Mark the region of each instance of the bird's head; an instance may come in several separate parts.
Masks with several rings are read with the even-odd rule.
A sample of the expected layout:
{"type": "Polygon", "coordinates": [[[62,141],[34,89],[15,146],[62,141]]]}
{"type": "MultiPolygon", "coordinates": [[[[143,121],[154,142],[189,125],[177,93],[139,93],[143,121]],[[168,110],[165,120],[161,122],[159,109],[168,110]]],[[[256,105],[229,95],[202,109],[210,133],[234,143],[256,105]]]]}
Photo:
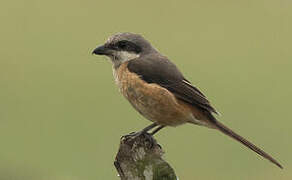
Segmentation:
{"type": "Polygon", "coordinates": [[[110,57],[111,61],[116,67],[125,62],[139,57],[142,55],[149,54],[147,53],[155,52],[155,50],[147,40],[146,40],[140,35],[132,33],[119,33],[113,35],[109,37],[105,44],[98,47],[91,53],[93,54],[100,55],[104,55],[110,57]]]}

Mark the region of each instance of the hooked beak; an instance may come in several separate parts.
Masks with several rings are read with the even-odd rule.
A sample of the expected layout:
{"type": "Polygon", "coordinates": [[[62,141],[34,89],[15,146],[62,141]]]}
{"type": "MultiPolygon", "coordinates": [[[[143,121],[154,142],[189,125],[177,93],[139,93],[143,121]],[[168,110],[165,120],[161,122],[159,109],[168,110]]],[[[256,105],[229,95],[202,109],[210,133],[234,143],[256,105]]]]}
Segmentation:
{"type": "Polygon", "coordinates": [[[92,54],[99,55],[110,55],[110,52],[111,50],[103,45],[101,46],[100,46],[95,49],[94,50],[92,53],[92,54]]]}

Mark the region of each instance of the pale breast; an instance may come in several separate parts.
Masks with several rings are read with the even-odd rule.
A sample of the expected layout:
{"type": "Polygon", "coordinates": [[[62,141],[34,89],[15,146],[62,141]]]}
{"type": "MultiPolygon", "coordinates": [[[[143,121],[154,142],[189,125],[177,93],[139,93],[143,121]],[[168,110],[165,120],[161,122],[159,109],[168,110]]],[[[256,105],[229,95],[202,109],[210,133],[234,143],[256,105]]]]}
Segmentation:
{"type": "Polygon", "coordinates": [[[127,63],[123,63],[120,67],[114,70],[114,75],[116,83],[118,86],[120,91],[129,101],[136,110],[148,119],[159,124],[173,126],[179,125],[193,120],[193,116],[189,107],[185,104],[181,103],[166,89],[156,84],[149,84],[142,80],[139,76],[134,73],[128,71],[127,67],[127,63]]]}

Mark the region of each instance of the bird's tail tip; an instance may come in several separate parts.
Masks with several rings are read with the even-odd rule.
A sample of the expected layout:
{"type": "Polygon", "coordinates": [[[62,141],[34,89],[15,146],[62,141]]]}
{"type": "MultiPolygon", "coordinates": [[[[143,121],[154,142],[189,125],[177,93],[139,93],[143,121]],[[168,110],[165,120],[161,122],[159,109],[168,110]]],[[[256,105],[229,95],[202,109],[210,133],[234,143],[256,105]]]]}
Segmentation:
{"type": "Polygon", "coordinates": [[[270,155],[262,150],[252,143],[236,133],[227,127],[223,124],[216,120],[212,122],[214,123],[214,124],[217,129],[228,136],[238,141],[250,149],[263,157],[267,159],[274,164],[280,168],[283,169],[283,166],[275,159],[270,155]]]}

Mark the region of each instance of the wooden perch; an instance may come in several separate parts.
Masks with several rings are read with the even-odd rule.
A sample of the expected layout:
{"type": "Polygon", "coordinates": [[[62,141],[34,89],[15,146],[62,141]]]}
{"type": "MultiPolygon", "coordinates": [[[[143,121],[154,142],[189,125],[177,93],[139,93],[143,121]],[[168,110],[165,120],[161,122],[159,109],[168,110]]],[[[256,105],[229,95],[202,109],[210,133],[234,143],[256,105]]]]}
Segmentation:
{"type": "Polygon", "coordinates": [[[164,153],[161,147],[151,135],[147,134],[142,134],[138,136],[123,136],[121,139],[119,150],[116,157],[114,164],[117,170],[121,180],[177,180],[175,173],[171,166],[165,161],[161,158],[164,153]]]}

